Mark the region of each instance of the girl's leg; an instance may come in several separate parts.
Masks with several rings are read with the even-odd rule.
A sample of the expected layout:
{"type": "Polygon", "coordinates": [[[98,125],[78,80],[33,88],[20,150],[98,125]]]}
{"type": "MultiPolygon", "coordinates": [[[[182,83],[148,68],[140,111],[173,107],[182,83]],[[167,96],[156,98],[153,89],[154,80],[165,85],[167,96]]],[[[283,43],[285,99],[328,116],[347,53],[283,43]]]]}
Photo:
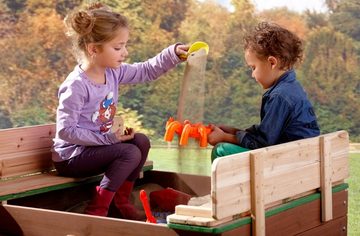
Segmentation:
{"type": "Polygon", "coordinates": [[[216,144],[212,150],[211,159],[212,162],[218,157],[239,153],[248,151],[249,149],[233,144],[229,143],[218,143],[217,146],[216,144]]]}
{"type": "Polygon", "coordinates": [[[130,143],[118,143],[112,145],[87,147],[81,154],[67,161],[60,163],[55,163],[55,166],[61,175],[75,177],[85,177],[103,173],[105,173],[99,187],[115,192],[121,185],[138,166],[141,161],[141,153],[138,147],[130,143]]]}
{"type": "Polygon", "coordinates": [[[127,179],[120,187],[117,191],[114,198],[114,203],[120,213],[122,218],[136,220],[141,220],[145,218],[145,215],[139,212],[130,201],[130,196],[134,186],[134,182],[139,176],[139,174],[142,169],[145,162],[147,158],[150,147],[150,142],[148,138],[144,134],[136,133],[133,140],[127,142],[136,146],[140,151],[141,155],[141,159],[138,165],[132,172],[127,179]]]}
{"type": "Polygon", "coordinates": [[[105,172],[104,176],[96,190],[94,197],[85,210],[85,213],[93,215],[103,216],[107,215],[110,204],[114,197],[115,193],[124,183],[128,177],[138,166],[141,161],[141,152],[136,145],[129,143],[120,143],[112,145],[105,146],[87,147],[80,155],[61,163],[54,163],[59,173],[66,176],[83,177],[104,173],[105,172]]]}
{"type": "Polygon", "coordinates": [[[127,179],[129,181],[135,181],[139,176],[139,174],[142,170],[143,166],[147,159],[150,147],[150,142],[149,138],[145,135],[141,133],[136,133],[133,140],[127,141],[127,143],[129,143],[133,144],[137,147],[138,147],[141,153],[141,159],[139,164],[133,171],[129,176],[127,179]]]}

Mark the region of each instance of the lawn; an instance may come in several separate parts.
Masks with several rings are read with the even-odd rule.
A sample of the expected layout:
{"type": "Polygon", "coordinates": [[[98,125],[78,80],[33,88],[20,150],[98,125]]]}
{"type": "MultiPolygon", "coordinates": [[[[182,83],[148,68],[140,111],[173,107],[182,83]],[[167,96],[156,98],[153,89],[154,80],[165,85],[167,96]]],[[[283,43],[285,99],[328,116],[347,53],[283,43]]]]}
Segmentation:
{"type": "Polygon", "coordinates": [[[351,154],[350,155],[350,177],[347,181],[349,185],[349,197],[348,218],[348,232],[349,236],[356,236],[360,235],[360,153],[354,154],[355,153],[351,154]]]}
{"type": "MultiPolygon", "coordinates": [[[[181,173],[205,175],[210,175],[211,171],[210,155],[211,151],[210,149],[184,149],[180,151],[174,148],[169,149],[163,148],[151,148],[149,159],[154,160],[154,169],[181,173]]],[[[348,219],[348,235],[352,236],[356,236],[360,235],[360,153],[352,153],[350,156],[350,178],[346,181],[349,185],[349,196],[348,219]]]]}

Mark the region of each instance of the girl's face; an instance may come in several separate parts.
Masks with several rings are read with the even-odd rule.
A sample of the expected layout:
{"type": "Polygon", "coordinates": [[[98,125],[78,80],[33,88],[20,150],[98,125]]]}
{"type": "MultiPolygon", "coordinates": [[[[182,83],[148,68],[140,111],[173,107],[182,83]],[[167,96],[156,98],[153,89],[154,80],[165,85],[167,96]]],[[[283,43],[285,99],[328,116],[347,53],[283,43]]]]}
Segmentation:
{"type": "Polygon", "coordinates": [[[115,38],[110,41],[105,43],[101,45],[101,50],[96,54],[95,63],[103,67],[117,68],[121,66],[121,65],[125,60],[128,55],[128,52],[126,48],[127,45],[126,45],[129,39],[129,30],[126,28],[121,28],[117,30],[115,38]]]}
{"type": "Polygon", "coordinates": [[[245,52],[245,59],[248,65],[252,70],[252,76],[264,89],[268,89],[269,88],[274,84],[281,74],[280,71],[277,66],[277,59],[271,56],[266,59],[262,59],[257,56],[256,53],[249,49],[248,48],[245,52]]]}

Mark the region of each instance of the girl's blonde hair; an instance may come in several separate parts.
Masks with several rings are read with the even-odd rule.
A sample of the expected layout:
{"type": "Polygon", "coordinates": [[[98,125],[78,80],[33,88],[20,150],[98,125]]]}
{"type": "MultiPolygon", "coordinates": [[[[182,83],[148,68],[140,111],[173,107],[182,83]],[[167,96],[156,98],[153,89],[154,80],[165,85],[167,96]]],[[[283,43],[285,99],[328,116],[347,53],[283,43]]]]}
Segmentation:
{"type": "Polygon", "coordinates": [[[77,10],[71,13],[65,18],[64,22],[67,29],[67,35],[72,39],[74,48],[76,53],[75,53],[78,60],[81,60],[82,56],[88,56],[86,48],[87,44],[92,43],[96,44],[100,49],[102,44],[112,40],[116,35],[116,31],[121,28],[128,28],[128,22],[126,18],[122,15],[118,13],[113,12],[109,7],[101,3],[93,3],[83,10],[77,10]]]}

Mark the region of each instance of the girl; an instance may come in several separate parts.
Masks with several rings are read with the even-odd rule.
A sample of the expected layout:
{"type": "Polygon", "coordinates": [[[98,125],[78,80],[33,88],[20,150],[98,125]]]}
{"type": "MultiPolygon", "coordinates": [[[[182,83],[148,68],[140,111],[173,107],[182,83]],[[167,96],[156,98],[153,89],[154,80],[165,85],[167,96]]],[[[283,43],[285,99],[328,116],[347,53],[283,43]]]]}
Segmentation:
{"type": "Polygon", "coordinates": [[[318,136],[320,132],[315,114],[312,106],[301,84],[297,81],[295,72],[293,66],[302,58],[302,44],[299,38],[289,31],[275,24],[271,24],[264,22],[258,25],[255,30],[245,37],[245,59],[247,63],[252,70],[252,77],[267,91],[263,94],[260,114],[261,118],[260,124],[254,125],[245,130],[224,126],[212,126],[213,131],[208,135],[208,142],[214,146],[212,153],[212,161],[219,156],[223,156],[268,146],[311,137],[318,136]]]}
{"type": "Polygon", "coordinates": [[[53,162],[59,174],[64,176],[83,177],[105,173],[100,183],[96,188],[96,194],[84,212],[92,215],[107,216],[110,203],[114,200],[114,204],[123,218],[139,220],[142,216],[129,201],[129,197],[132,191],[134,182],[138,177],[146,160],[150,146],[149,140],[144,134],[136,133],[131,128],[127,128],[123,134],[119,129],[114,134],[110,131],[117,106],[119,84],[131,84],[145,82],[157,79],[161,75],[181,62],[179,56],[187,52],[188,46],[179,44],[170,46],[154,57],[143,63],[128,64],[124,63],[128,53],[126,47],[129,37],[129,32],[127,19],[119,13],[112,12],[108,7],[97,2],[84,10],[77,11],[67,17],[65,22],[79,54],[80,64],[76,66],[59,88],[59,105],[57,111],[56,134],[53,147],[53,162]]]}

